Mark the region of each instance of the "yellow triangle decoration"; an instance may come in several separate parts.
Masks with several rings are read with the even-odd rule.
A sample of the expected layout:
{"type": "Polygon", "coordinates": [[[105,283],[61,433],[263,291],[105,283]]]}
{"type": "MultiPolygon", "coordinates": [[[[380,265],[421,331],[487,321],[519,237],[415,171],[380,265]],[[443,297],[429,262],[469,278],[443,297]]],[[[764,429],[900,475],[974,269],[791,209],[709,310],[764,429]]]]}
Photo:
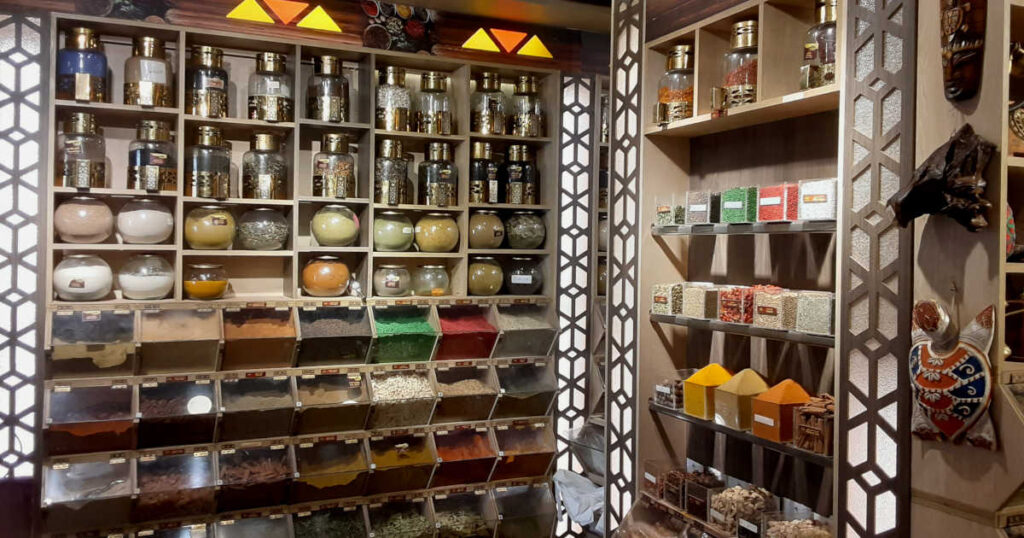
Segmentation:
{"type": "Polygon", "coordinates": [[[264,23],[274,24],[274,19],[254,0],[245,0],[239,4],[230,12],[225,16],[228,18],[264,23]]]}
{"type": "Polygon", "coordinates": [[[321,6],[318,6],[300,21],[297,25],[299,27],[310,29],[342,33],[341,29],[336,23],[321,6]]]}
{"type": "Polygon", "coordinates": [[[541,41],[538,36],[534,35],[516,54],[520,55],[548,58],[551,59],[553,56],[546,46],[541,41]]]}
{"type": "Polygon", "coordinates": [[[502,52],[499,48],[489,36],[483,28],[480,28],[467,40],[462,44],[462,48],[467,49],[479,50],[493,52],[502,52]]]}

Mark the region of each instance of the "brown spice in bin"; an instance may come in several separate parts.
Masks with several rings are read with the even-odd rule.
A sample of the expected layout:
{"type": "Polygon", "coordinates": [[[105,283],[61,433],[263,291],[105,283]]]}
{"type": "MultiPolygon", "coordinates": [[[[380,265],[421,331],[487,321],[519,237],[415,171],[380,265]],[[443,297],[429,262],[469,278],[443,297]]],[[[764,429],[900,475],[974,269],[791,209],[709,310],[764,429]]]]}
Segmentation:
{"type": "Polygon", "coordinates": [[[277,457],[265,456],[259,456],[226,465],[222,457],[220,468],[220,477],[222,482],[226,484],[252,484],[272,482],[283,479],[290,471],[286,462],[277,457]]]}
{"type": "Polygon", "coordinates": [[[138,481],[140,494],[136,508],[136,518],[140,521],[179,515],[207,514],[215,511],[215,489],[211,487],[193,487],[193,478],[185,473],[177,472],[149,473],[140,471],[138,481]]]}
{"type": "Polygon", "coordinates": [[[443,383],[438,381],[439,391],[443,393],[445,397],[454,396],[461,396],[487,394],[495,394],[497,391],[479,379],[474,378],[470,378],[450,383],[443,383]]]}
{"type": "Polygon", "coordinates": [[[215,312],[199,312],[191,310],[167,310],[156,312],[146,312],[141,315],[140,338],[141,342],[166,342],[192,340],[216,340],[220,338],[220,331],[218,320],[215,312]]]}
{"type": "Polygon", "coordinates": [[[456,461],[489,458],[497,455],[491,447],[486,433],[473,431],[468,433],[462,432],[451,432],[446,435],[435,435],[435,441],[438,458],[444,461],[456,461]]]}
{"type": "Polygon", "coordinates": [[[362,395],[362,391],[358,382],[354,382],[351,388],[341,388],[340,386],[330,383],[321,383],[316,385],[307,383],[298,383],[297,388],[298,400],[302,402],[304,406],[313,405],[324,405],[348,403],[359,403],[362,395]]]}
{"type": "Polygon", "coordinates": [[[371,446],[372,456],[372,461],[378,469],[402,466],[433,464],[434,459],[424,438],[414,438],[415,440],[400,437],[385,440],[371,446]]]}
{"type": "Polygon", "coordinates": [[[794,442],[799,448],[820,454],[831,455],[833,448],[833,428],[835,413],[835,401],[833,396],[825,394],[820,396],[811,398],[809,402],[797,409],[796,414],[795,437],[794,442]]]}
{"type": "Polygon", "coordinates": [[[294,338],[296,333],[292,320],[290,311],[279,311],[267,309],[252,310],[236,312],[225,312],[224,329],[224,340],[260,339],[267,338],[294,338]]]}

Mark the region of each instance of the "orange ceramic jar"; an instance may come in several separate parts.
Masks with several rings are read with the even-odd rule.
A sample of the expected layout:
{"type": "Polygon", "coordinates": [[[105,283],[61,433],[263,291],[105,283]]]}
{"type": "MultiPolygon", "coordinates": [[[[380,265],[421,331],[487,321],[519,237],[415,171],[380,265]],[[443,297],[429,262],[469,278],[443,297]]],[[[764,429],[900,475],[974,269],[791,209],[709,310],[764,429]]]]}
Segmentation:
{"type": "Polygon", "coordinates": [[[302,286],[306,294],[313,296],[326,297],[339,296],[345,293],[349,284],[350,272],[346,264],[337,258],[329,256],[322,256],[309,260],[304,267],[302,273],[302,286]]]}

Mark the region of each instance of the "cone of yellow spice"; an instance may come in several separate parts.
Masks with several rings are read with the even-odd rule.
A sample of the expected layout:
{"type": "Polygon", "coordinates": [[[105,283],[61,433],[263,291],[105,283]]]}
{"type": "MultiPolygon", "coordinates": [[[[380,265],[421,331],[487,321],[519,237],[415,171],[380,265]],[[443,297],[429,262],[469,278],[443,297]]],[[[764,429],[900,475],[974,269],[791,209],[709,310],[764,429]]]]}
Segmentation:
{"type": "Polygon", "coordinates": [[[729,380],[732,376],[725,368],[716,363],[712,363],[690,376],[684,383],[684,412],[689,415],[706,420],[713,420],[715,411],[715,405],[714,401],[716,388],[729,380]]]}

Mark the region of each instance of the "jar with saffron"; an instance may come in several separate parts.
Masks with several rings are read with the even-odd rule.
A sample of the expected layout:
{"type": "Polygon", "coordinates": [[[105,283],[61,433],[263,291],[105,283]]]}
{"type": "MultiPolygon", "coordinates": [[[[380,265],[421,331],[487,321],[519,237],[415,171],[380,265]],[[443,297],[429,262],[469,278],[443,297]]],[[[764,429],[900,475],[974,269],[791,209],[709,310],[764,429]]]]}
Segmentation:
{"type": "Polygon", "coordinates": [[[487,142],[473,142],[472,151],[472,158],[470,162],[469,195],[469,202],[478,204],[483,203],[501,203],[503,191],[501,183],[498,178],[499,166],[493,157],[491,144],[487,142]]]}
{"type": "Polygon", "coordinates": [[[349,152],[349,136],[342,133],[327,133],[322,136],[321,149],[314,157],[313,183],[312,190],[313,196],[328,198],[348,198],[356,196],[356,180],[354,172],[355,160],[349,152]]]}
{"type": "Polygon", "coordinates": [[[241,197],[251,199],[287,199],[287,181],[288,169],[286,160],[281,151],[281,145],[279,135],[272,133],[255,133],[251,138],[250,145],[252,149],[243,155],[243,161],[241,187],[241,197]]]}
{"type": "Polygon", "coordinates": [[[408,163],[403,154],[402,141],[391,139],[385,139],[380,142],[378,153],[375,160],[374,181],[374,203],[397,205],[404,203],[406,199],[406,183],[408,176],[408,163]]]}
{"type": "Polygon", "coordinates": [[[471,97],[471,116],[472,132],[487,135],[501,135],[506,133],[506,116],[509,106],[507,97],[501,90],[501,77],[499,73],[491,72],[483,72],[477,82],[476,90],[471,97]]]}
{"type": "Polygon", "coordinates": [[[451,97],[448,92],[447,75],[439,72],[426,72],[421,75],[421,88],[416,115],[417,131],[421,133],[440,135],[451,135],[453,131],[453,107],[451,97]]]}
{"type": "Polygon", "coordinates": [[[230,197],[230,149],[224,145],[220,128],[212,126],[201,125],[196,128],[197,144],[187,148],[185,196],[222,199],[230,197]]]}
{"type": "Polygon", "coordinates": [[[148,36],[141,36],[133,39],[132,56],[126,60],[124,71],[124,100],[125,104],[149,107],[174,107],[174,75],[171,63],[167,58],[164,42],[159,38],[148,36]]]}
{"type": "Polygon", "coordinates": [[[381,72],[376,97],[375,126],[379,129],[394,131],[409,131],[410,123],[409,114],[411,103],[411,95],[406,85],[406,72],[402,67],[388,66],[381,72]]]}
{"type": "Polygon", "coordinates": [[[88,113],[77,112],[71,114],[63,123],[63,132],[58,142],[58,152],[57,161],[62,170],[58,186],[78,188],[101,188],[106,185],[105,152],[105,141],[93,115],[88,113]]]}
{"type": "Polygon", "coordinates": [[[128,188],[150,191],[172,191],[177,189],[177,177],[176,148],[171,139],[170,126],[168,122],[156,120],[141,120],[137,128],[136,139],[129,145],[128,188]]]}
{"type": "Polygon", "coordinates": [[[309,119],[336,123],[349,121],[349,82],[342,72],[342,63],[339,57],[328,55],[314,57],[314,72],[310,77],[308,82],[306,104],[306,114],[309,119]]]}
{"type": "Polygon", "coordinates": [[[756,102],[757,84],[758,50],[758,22],[755,20],[739,21],[732,25],[730,38],[731,46],[730,50],[724,54],[723,63],[725,101],[724,108],[730,108],[756,102]]]}
{"type": "Polygon", "coordinates": [[[538,188],[537,169],[531,159],[529,147],[525,145],[510,145],[508,153],[508,160],[503,167],[503,176],[506,194],[505,203],[522,205],[527,204],[538,204],[537,192],[538,188]]]}
{"type": "Polygon", "coordinates": [[[248,118],[270,122],[293,122],[293,109],[292,82],[286,71],[286,55],[272,52],[262,52],[256,56],[256,71],[249,76],[248,85],[248,118]]]}
{"type": "Polygon", "coordinates": [[[66,30],[65,45],[57,54],[56,77],[56,99],[63,99],[90,102],[103,102],[109,99],[107,88],[107,60],[100,43],[100,36],[90,28],[78,27],[66,30]]]}
{"type": "Polygon", "coordinates": [[[186,82],[187,88],[185,98],[186,113],[209,118],[224,118],[228,116],[229,104],[228,90],[229,84],[229,76],[223,65],[223,51],[218,48],[202,45],[192,46],[189,64],[186,69],[186,82]]]}
{"type": "Polygon", "coordinates": [[[428,146],[427,159],[419,164],[419,204],[440,207],[448,207],[458,205],[457,188],[458,176],[457,169],[451,159],[451,144],[440,142],[430,142],[428,146]]]}
{"type": "Polygon", "coordinates": [[[445,265],[433,264],[419,266],[414,273],[412,279],[412,283],[413,293],[418,296],[444,296],[450,294],[450,278],[445,265]]]}
{"type": "Polygon", "coordinates": [[[527,137],[539,137],[543,135],[544,114],[543,103],[539,96],[537,78],[533,75],[518,76],[512,101],[511,134],[516,136],[527,137]]]}

